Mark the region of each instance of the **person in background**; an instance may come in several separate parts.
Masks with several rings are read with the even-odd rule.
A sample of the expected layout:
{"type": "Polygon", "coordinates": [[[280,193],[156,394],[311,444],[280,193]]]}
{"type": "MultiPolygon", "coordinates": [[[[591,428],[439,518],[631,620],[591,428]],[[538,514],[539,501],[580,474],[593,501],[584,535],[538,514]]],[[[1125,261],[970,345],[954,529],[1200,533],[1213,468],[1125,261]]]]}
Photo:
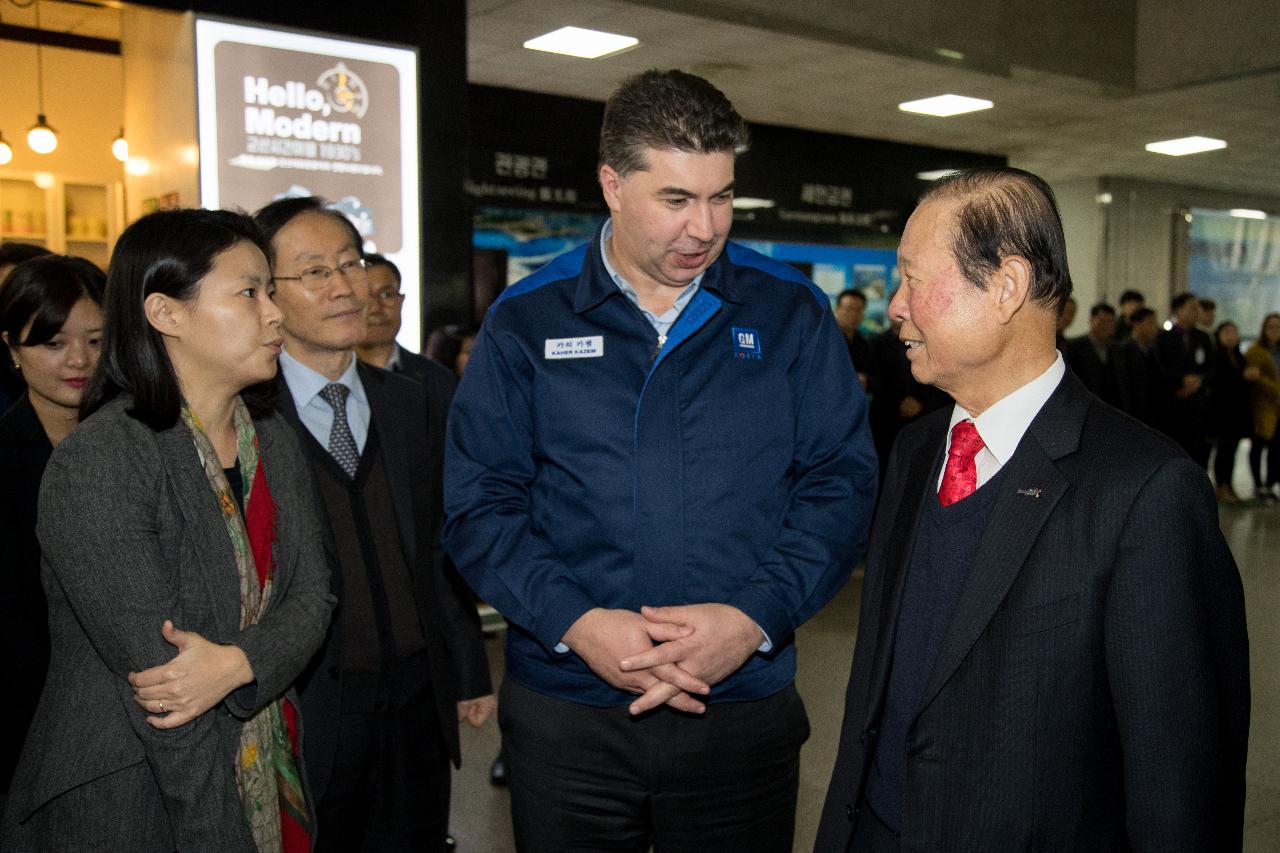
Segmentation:
{"type": "Polygon", "coordinates": [[[918,382],[912,375],[906,347],[899,337],[900,325],[890,318],[890,327],[872,339],[872,359],[874,366],[870,387],[869,423],[879,462],[879,479],[883,481],[893,443],[900,431],[915,420],[939,408],[950,405],[954,402],[947,393],[935,387],[918,382]]]}
{"type": "MultiPolygon", "coordinates": [[[[2,292],[9,273],[19,264],[32,258],[50,254],[49,250],[37,245],[18,242],[0,243],[0,294],[2,292]]],[[[21,377],[15,373],[0,368],[0,416],[23,394],[24,386],[21,377]]]]}
{"type": "Polygon", "coordinates": [[[1164,393],[1171,398],[1167,434],[1181,445],[1196,463],[1206,470],[1211,446],[1208,439],[1211,404],[1210,383],[1214,367],[1215,346],[1209,335],[1199,329],[1200,303],[1195,295],[1189,292],[1176,295],[1171,301],[1173,327],[1159,332],[1155,343],[1164,376],[1164,393]]]}
{"type": "Polygon", "coordinates": [[[1155,346],[1159,328],[1155,312],[1151,309],[1143,307],[1131,314],[1131,333],[1128,339],[1115,346],[1112,362],[1117,399],[1116,406],[1126,413],[1152,428],[1164,432],[1168,429],[1169,396],[1166,392],[1164,375],[1155,346]]]}
{"type": "Polygon", "coordinates": [[[1116,313],[1113,307],[1105,303],[1097,303],[1090,309],[1089,330],[1085,335],[1070,339],[1062,351],[1067,364],[1089,390],[1105,402],[1115,404],[1117,398],[1111,361],[1111,348],[1115,333],[1116,313]]]}
{"type": "Polygon", "coordinates": [[[51,254],[50,250],[40,245],[18,242],[8,242],[0,244],[0,290],[2,290],[8,275],[15,266],[29,259],[51,254]]]}
{"type": "MultiPolygon", "coordinates": [[[[446,409],[456,387],[456,378],[452,369],[407,349],[395,341],[401,327],[404,298],[400,269],[381,254],[365,254],[369,291],[365,312],[366,328],[364,337],[356,349],[357,357],[363,362],[407,376],[429,387],[428,397],[442,402],[446,409]]],[[[462,639],[456,644],[455,661],[458,665],[458,680],[462,695],[479,696],[491,692],[488,662],[483,645],[462,639]]],[[[446,556],[442,568],[447,582],[454,586],[453,594],[441,597],[442,606],[458,606],[457,618],[468,624],[467,634],[472,635],[479,626],[478,614],[470,604],[471,594],[446,556]]],[[[450,849],[456,844],[451,834],[445,841],[450,849]]]]}
{"type": "Polygon", "coordinates": [[[1078,306],[1074,296],[1066,300],[1058,320],[1056,338],[1056,346],[1059,351],[1065,352],[1067,341],[1065,333],[1072,324],[1077,314],[1078,306]]]}
{"type": "Polygon", "coordinates": [[[426,357],[413,352],[398,344],[396,339],[401,327],[404,295],[401,291],[401,272],[395,264],[381,254],[367,254],[365,258],[370,294],[365,305],[366,332],[355,350],[360,361],[404,375],[426,385],[431,385],[431,396],[446,400],[451,399],[456,382],[451,369],[444,369],[426,357]]]}
{"type": "Polygon", "coordinates": [[[1211,335],[1215,333],[1216,329],[1216,301],[1208,298],[1200,298],[1198,301],[1200,312],[1200,316],[1198,328],[1211,335]]]}
{"type": "Polygon", "coordinates": [[[861,330],[865,315],[867,302],[865,294],[859,290],[850,288],[843,291],[837,296],[834,311],[837,323],[846,342],[853,367],[864,390],[868,387],[869,376],[872,372],[872,359],[871,348],[868,340],[861,330]]]}
{"type": "Polygon", "coordinates": [[[456,376],[461,376],[468,360],[476,338],[476,330],[457,324],[449,324],[433,331],[429,337],[425,349],[425,355],[433,361],[444,366],[453,371],[456,376]]]}
{"type": "Polygon", "coordinates": [[[5,358],[0,367],[25,375],[27,391],[0,419],[0,542],[4,542],[6,575],[0,586],[0,649],[9,663],[9,717],[0,746],[0,811],[44,682],[49,660],[49,638],[46,601],[40,578],[40,550],[36,536],[37,502],[40,483],[51,453],[76,427],[82,394],[97,362],[102,338],[101,302],[106,276],[87,259],[47,254],[21,264],[0,296],[0,355],[5,358]]]}
{"type": "Polygon", "coordinates": [[[354,349],[364,336],[369,283],[360,237],[350,220],[314,196],[275,201],[254,214],[273,248],[272,271],[285,341],[278,381],[281,412],[300,440],[318,489],[329,577],[340,603],[333,627],[299,685],[307,727],[307,775],[324,831],[318,838],[318,853],[396,850],[440,851],[446,845],[451,762],[460,763],[458,721],[480,726],[496,707],[486,665],[472,676],[460,676],[472,660],[485,660],[476,612],[445,580],[439,543],[442,450],[449,399],[427,384],[358,361],[354,349]]]}
{"type": "Polygon", "coordinates": [[[1252,434],[1252,420],[1249,396],[1249,383],[1260,379],[1259,368],[1247,364],[1239,348],[1240,338],[1238,328],[1234,323],[1227,321],[1219,325],[1214,332],[1217,349],[1215,360],[1214,389],[1211,430],[1216,439],[1216,454],[1214,464],[1214,478],[1218,500],[1230,504],[1240,503],[1240,499],[1232,485],[1236,453],[1241,441],[1252,434]]]}
{"type": "Polygon", "coordinates": [[[305,853],[311,847],[313,806],[301,781],[297,705],[291,686],[321,641],[334,603],[326,581],[318,517],[304,461],[288,426],[271,413],[271,385],[282,343],[263,237],[246,216],[223,211],[179,210],[148,214],[126,228],[115,247],[104,299],[105,336],[99,363],[82,400],[83,422],[53,451],[41,485],[38,524],[51,644],[49,674],[11,788],[0,845],[7,851],[125,850],[143,853],[195,850],[234,853],[305,853]]]}
{"type": "Polygon", "coordinates": [[[1131,332],[1134,313],[1145,306],[1145,298],[1141,292],[1131,289],[1123,292],[1120,297],[1118,303],[1119,308],[1115,340],[1121,342],[1127,340],[1131,332]]]}
{"type": "Polygon", "coordinates": [[[1253,426],[1249,462],[1257,498],[1269,502],[1280,500],[1280,382],[1280,314],[1270,313],[1264,319],[1257,339],[1246,352],[1245,359],[1248,366],[1257,369],[1257,376],[1250,380],[1249,392],[1253,426]],[[1266,478],[1262,473],[1262,460],[1264,449],[1267,455],[1266,478]]]}

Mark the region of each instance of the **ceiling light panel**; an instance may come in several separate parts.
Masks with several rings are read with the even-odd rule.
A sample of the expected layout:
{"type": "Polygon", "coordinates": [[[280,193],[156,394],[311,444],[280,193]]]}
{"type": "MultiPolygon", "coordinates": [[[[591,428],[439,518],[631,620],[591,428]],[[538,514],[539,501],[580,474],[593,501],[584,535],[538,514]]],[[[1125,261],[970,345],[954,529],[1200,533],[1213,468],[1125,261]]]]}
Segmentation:
{"type": "Polygon", "coordinates": [[[1170,156],[1182,156],[1226,148],[1228,144],[1223,140],[1199,136],[1181,138],[1148,143],[1144,148],[1149,152],[1162,154],[1170,156]]]}
{"type": "Polygon", "coordinates": [[[994,106],[993,101],[954,94],[946,94],[938,96],[900,103],[898,109],[907,112],[938,117],[948,117],[983,110],[990,109],[994,106]]]}
{"type": "Polygon", "coordinates": [[[584,59],[596,59],[611,55],[638,45],[639,41],[634,37],[570,26],[566,26],[524,42],[522,46],[527,49],[553,53],[584,59]]]}

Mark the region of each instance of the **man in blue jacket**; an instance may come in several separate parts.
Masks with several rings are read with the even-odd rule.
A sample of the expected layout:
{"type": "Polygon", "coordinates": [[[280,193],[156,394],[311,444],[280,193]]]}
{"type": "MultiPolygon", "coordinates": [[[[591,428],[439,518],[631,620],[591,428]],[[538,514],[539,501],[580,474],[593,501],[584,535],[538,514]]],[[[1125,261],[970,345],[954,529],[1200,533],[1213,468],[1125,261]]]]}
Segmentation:
{"type": "Polygon", "coordinates": [[[625,82],[606,104],[598,175],[611,217],[592,241],[511,287],[488,313],[451,412],[446,463],[446,547],[471,585],[510,620],[501,710],[517,843],[521,850],[791,851],[800,748],[808,735],[807,717],[795,688],[794,630],[835,595],[864,549],[878,476],[862,392],[825,296],[794,270],[726,241],[732,218],[735,155],[746,148],[746,125],[723,94],[704,80],[678,71],[648,71],[625,82]]]}

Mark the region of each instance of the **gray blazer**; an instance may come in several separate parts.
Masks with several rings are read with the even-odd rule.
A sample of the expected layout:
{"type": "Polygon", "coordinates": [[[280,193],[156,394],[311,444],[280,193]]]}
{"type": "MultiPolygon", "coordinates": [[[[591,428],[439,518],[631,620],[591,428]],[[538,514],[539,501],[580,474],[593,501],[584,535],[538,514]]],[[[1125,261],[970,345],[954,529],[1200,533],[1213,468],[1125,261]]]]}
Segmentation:
{"type": "Polygon", "coordinates": [[[282,694],[293,696],[291,684],[320,645],[333,605],[310,472],[290,427],[275,415],[255,422],[270,491],[278,507],[275,586],[270,607],[260,623],[240,631],[238,582],[231,542],[190,437],[181,423],[158,433],[126,414],[127,399],[117,399],[85,421],[53,454],[42,483],[38,523],[52,647],[49,675],[13,781],[3,825],[5,850],[256,851],[237,795],[234,766],[242,721],[282,694]],[[257,679],[196,720],[169,732],[152,728],[135,702],[125,675],[169,661],[176,653],[160,634],[164,619],[215,642],[236,644],[245,652],[257,679]]]}

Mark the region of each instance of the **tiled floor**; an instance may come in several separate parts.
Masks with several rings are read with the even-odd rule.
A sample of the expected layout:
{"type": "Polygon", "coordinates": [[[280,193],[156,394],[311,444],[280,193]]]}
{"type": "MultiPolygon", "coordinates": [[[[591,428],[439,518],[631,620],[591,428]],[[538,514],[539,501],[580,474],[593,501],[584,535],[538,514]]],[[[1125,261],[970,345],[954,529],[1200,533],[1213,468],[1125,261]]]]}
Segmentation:
{"type": "MultiPolygon", "coordinates": [[[[1220,523],[1240,568],[1245,590],[1251,651],[1253,704],[1249,755],[1245,837],[1245,853],[1280,851],[1280,661],[1280,505],[1221,508],[1220,523]]],[[[823,611],[798,632],[799,658],[798,687],[807,704],[813,734],[803,749],[795,851],[810,851],[835,754],[862,581],[859,574],[823,611]]],[[[498,737],[495,720],[481,730],[463,730],[464,768],[454,776],[452,827],[462,853],[503,853],[514,850],[509,819],[509,800],[505,791],[488,784],[489,763],[497,751],[498,737]]],[[[497,682],[501,671],[501,642],[494,636],[489,646],[497,682]]],[[[1247,474],[1238,470],[1235,486],[1246,495],[1247,474]]]]}

